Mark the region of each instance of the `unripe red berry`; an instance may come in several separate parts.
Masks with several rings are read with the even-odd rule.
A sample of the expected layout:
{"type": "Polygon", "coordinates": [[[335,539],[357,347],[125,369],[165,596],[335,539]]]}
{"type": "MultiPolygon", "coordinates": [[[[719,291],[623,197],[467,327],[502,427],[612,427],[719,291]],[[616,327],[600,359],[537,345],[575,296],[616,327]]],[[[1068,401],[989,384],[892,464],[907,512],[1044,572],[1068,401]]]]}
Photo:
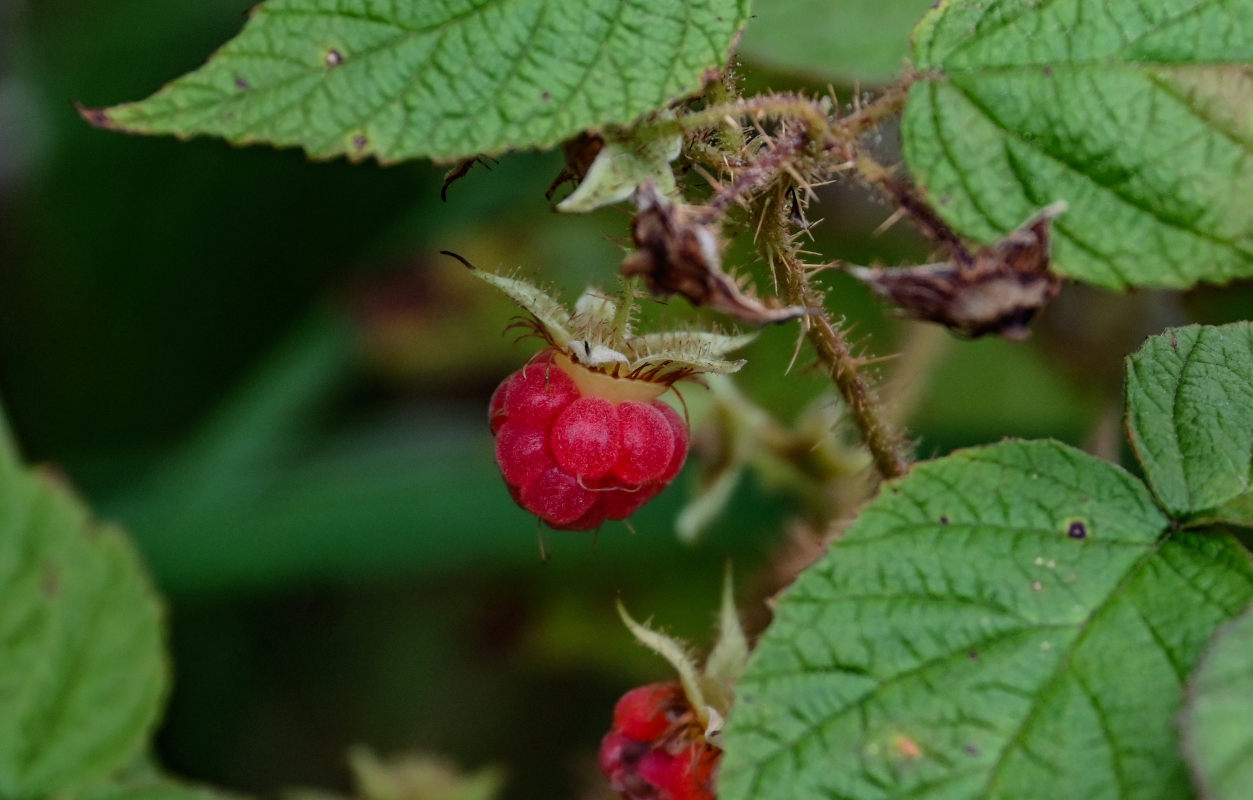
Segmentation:
{"type": "Polygon", "coordinates": [[[556,529],[591,530],[610,520],[625,519],[664,488],[678,474],[687,454],[688,426],[671,407],[656,399],[667,387],[639,380],[614,377],[585,368],[550,350],[544,350],[500,385],[492,397],[489,413],[490,426],[496,437],[496,461],[515,501],[556,529]]]}

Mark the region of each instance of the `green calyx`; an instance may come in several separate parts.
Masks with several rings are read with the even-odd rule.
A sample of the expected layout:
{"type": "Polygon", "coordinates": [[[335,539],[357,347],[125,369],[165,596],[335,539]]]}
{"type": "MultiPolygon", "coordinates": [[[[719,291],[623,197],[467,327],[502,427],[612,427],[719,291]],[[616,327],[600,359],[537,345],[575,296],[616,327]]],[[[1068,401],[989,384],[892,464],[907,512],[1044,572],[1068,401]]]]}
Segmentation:
{"type": "Polygon", "coordinates": [[[618,298],[594,288],[587,289],[576,302],[572,312],[549,294],[524,279],[499,275],[472,267],[472,274],[506,294],[532,317],[525,323],[570,361],[587,369],[615,377],[667,384],[702,373],[734,373],[744,365],[745,360],[728,360],[726,354],[753,341],[755,334],[727,334],[709,331],[681,330],[637,335],[632,329],[635,290],[632,281],[626,281],[618,298]]]}

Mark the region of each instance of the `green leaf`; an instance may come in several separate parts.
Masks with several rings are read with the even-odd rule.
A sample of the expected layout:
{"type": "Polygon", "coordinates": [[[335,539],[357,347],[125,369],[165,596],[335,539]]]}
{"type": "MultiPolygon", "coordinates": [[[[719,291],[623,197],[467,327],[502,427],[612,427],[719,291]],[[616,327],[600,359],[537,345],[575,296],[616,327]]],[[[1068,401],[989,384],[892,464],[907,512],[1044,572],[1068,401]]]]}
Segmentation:
{"type": "Polygon", "coordinates": [[[753,18],[744,33],[738,52],[752,63],[818,80],[845,83],[885,83],[901,73],[908,49],[909,33],[924,12],[934,4],[934,0],[846,0],[836,3],[825,0],[773,0],[755,7],[753,18]]]}
{"type": "Polygon", "coordinates": [[[201,786],[190,784],[164,777],[155,776],[136,780],[121,780],[96,786],[73,796],[73,800],[224,800],[239,799],[238,795],[226,794],[201,786]]]}
{"type": "Polygon", "coordinates": [[[1182,721],[1186,754],[1203,800],[1246,800],[1253,783],[1253,607],[1238,619],[1218,631],[1191,681],[1188,702],[1182,721]]]}
{"type": "Polygon", "coordinates": [[[64,791],[106,777],[140,752],[155,721],[167,683],[159,604],[126,538],[118,531],[90,523],[82,507],[49,479],[23,469],[0,475],[0,798],[28,798],[64,791]]]}
{"type": "Polygon", "coordinates": [[[519,148],[551,146],[586,129],[629,122],[699,89],[706,73],[725,64],[730,43],[748,16],[748,0],[593,0],[577,3],[537,0],[490,3],[438,0],[397,4],[380,0],[270,0],[254,10],[244,29],[197,70],[170,83],[144,101],[82,112],[93,125],[139,133],[219,136],[237,144],[268,143],[281,147],[301,146],[314,158],[373,156],[385,163],[417,158],[449,160],[519,148]]]}
{"type": "Polygon", "coordinates": [[[1206,0],[1110,0],[1098,3],[1087,0],[947,0],[925,17],[914,32],[914,60],[925,76],[911,87],[903,121],[904,153],[911,170],[940,214],[961,232],[989,243],[1050,202],[1067,201],[1070,212],[1055,222],[1055,270],[1066,276],[1110,287],[1139,286],[1180,287],[1253,275],[1253,100],[1253,3],[1206,0]]]}
{"type": "Polygon", "coordinates": [[[1188,326],[1153,337],[1128,360],[1126,389],[1128,433],[1149,483],[1164,508],[1180,522],[1214,521],[1253,526],[1253,465],[1249,464],[1253,447],[1253,323],[1244,322],[1218,327],[1188,326]]]}
{"type": "Polygon", "coordinates": [[[796,797],[1054,800],[1058,798],[1172,800],[1188,795],[1188,777],[1178,751],[1173,721],[1181,703],[1182,687],[1213,627],[1236,615],[1253,596],[1253,565],[1230,536],[1166,533],[1170,525],[1143,484],[1119,468],[1058,443],[1009,441],[915,466],[903,480],[888,483],[845,536],[786,592],[737,689],[719,781],[719,800],[796,797]]]}

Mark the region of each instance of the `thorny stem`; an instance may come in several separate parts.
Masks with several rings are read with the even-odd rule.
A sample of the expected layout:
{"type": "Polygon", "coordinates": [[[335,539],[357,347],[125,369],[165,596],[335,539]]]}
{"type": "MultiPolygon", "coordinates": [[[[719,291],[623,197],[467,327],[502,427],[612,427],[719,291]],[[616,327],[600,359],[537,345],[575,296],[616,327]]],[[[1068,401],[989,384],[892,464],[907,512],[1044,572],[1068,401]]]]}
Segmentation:
{"type": "Polygon", "coordinates": [[[880,164],[868,155],[858,154],[855,160],[855,174],[863,181],[880,189],[900,208],[907,212],[925,235],[941,244],[959,265],[968,267],[974,263],[974,256],[957,235],[911,187],[894,176],[892,169],[880,164]]]}
{"type": "Polygon", "coordinates": [[[841,148],[854,142],[859,136],[900,111],[904,104],[910,83],[908,79],[889,88],[869,103],[845,117],[831,118],[819,101],[788,93],[763,95],[716,104],[678,117],[643,124],[636,130],[641,137],[647,137],[690,132],[723,124],[727,119],[760,118],[768,116],[790,118],[801,122],[809,132],[810,139],[822,142],[824,147],[831,149],[841,148]]]}
{"type": "MultiPolygon", "coordinates": [[[[844,399],[851,417],[871,455],[879,474],[886,480],[904,475],[909,467],[908,444],[880,404],[875,392],[860,369],[862,361],[854,356],[842,331],[824,310],[805,317],[806,334],[824,368],[844,399]]],[[[776,194],[765,203],[762,210],[763,219],[757,242],[758,250],[772,269],[788,303],[809,308],[823,308],[822,298],[809,284],[807,271],[800,259],[796,241],[789,231],[789,216],[784,186],[780,186],[776,194]]]]}
{"type": "Polygon", "coordinates": [[[832,126],[832,135],[838,142],[849,143],[855,141],[858,137],[899,113],[903,109],[909,89],[915,79],[909,77],[889,87],[866,105],[860,106],[849,116],[837,119],[832,126]]]}
{"type": "MultiPolygon", "coordinates": [[[[840,393],[881,477],[888,479],[905,475],[910,462],[907,442],[860,369],[864,362],[853,354],[843,333],[823,307],[822,296],[809,285],[807,268],[800,260],[788,198],[795,182],[780,178],[806,150],[826,162],[832,155],[853,164],[861,179],[884,190],[918,221],[928,233],[946,245],[959,262],[970,263],[970,254],[952,232],[910,188],[894,179],[889,169],[858,153],[857,139],[902,110],[912,79],[907,77],[846,117],[832,117],[823,101],[785,93],[721,102],[676,118],[647,123],[636,130],[643,137],[688,133],[719,126],[726,128],[730,120],[781,118],[786,123],[757,159],[738,164],[739,171],[728,185],[720,187],[697,222],[705,226],[714,223],[738,200],[774,185],[773,196],[763,198],[756,246],[790,305],[819,310],[804,317],[805,332],[820,361],[840,393]]],[[[742,149],[731,150],[725,146],[718,148],[724,158],[742,149]]],[[[802,188],[806,181],[793,172],[802,188]]]]}
{"type": "Polygon", "coordinates": [[[768,152],[752,162],[750,166],[742,170],[731,183],[720,188],[696,219],[697,224],[709,225],[721,217],[736,199],[749,195],[775,180],[780,169],[788,163],[805,144],[807,140],[802,131],[777,138],[771,145],[768,152]]]}
{"type": "MultiPolygon", "coordinates": [[[[641,129],[653,135],[699,130],[721,123],[724,129],[728,119],[774,116],[801,122],[800,133],[775,142],[767,154],[745,165],[733,183],[718,192],[701,218],[702,224],[708,224],[725,212],[732,202],[769,184],[779,169],[811,142],[819,143],[824,151],[835,152],[852,163],[855,178],[882,191],[914,220],[925,235],[941,244],[959,266],[971,266],[974,261],[973,255],[957,235],[908,184],[896,178],[892,170],[854,147],[859,137],[901,111],[914,78],[908,76],[863,106],[858,106],[849,116],[830,118],[819,101],[787,93],[757,96],[714,105],[680,117],[644,125],[641,129]]],[[[719,148],[712,152],[724,156],[733,148],[719,148]]]]}
{"type": "MultiPolygon", "coordinates": [[[[721,79],[713,83],[710,87],[707,96],[711,103],[716,105],[735,102],[741,99],[735,82],[729,70],[723,72],[721,79]]],[[[719,136],[726,151],[737,152],[744,148],[746,141],[743,129],[736,120],[724,120],[721,126],[719,136]]]]}

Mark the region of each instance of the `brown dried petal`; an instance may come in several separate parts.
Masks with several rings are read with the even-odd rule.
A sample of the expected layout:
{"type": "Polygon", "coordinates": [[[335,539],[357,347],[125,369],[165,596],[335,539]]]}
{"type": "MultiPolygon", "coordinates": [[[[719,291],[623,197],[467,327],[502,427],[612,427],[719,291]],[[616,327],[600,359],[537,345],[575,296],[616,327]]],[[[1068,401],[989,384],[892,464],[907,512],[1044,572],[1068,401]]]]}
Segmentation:
{"type": "Polygon", "coordinates": [[[781,307],[768,305],[744,291],[721,268],[721,245],[713,231],[691,219],[688,213],[672,204],[649,182],[640,186],[636,193],[637,214],[632,223],[632,237],[637,250],[622,261],[621,270],[625,276],[642,276],[650,291],[659,296],[682,295],[696,306],[707,306],[740,320],[755,324],[780,322],[807,314],[807,309],[797,306],[781,307]]]}
{"type": "Polygon", "coordinates": [[[1065,203],[1055,203],[997,242],[978,251],[970,265],[947,262],[920,266],[878,269],[853,267],[848,271],[916,318],[937,322],[965,335],[976,337],[991,333],[1015,340],[1027,337],[1031,320],[1058,293],[1061,278],[1050,271],[1050,221],[1065,210],[1065,203]]]}
{"type": "Polygon", "coordinates": [[[563,144],[564,165],[545,192],[546,199],[551,200],[558,189],[566,183],[579,183],[584,177],[605,143],[604,139],[598,134],[583,132],[563,144]]]}

